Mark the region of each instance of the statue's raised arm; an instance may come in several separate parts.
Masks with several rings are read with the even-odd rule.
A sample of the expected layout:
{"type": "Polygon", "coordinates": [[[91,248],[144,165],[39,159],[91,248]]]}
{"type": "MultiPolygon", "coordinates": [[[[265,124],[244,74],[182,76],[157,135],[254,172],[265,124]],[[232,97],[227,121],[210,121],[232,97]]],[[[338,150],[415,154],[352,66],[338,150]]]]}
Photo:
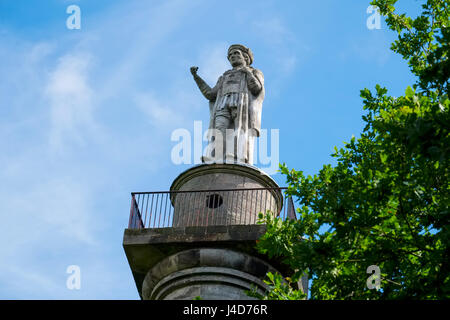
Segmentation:
{"type": "Polygon", "coordinates": [[[214,101],[216,99],[217,93],[217,88],[211,88],[197,73],[198,69],[199,68],[194,66],[190,68],[191,72],[198,87],[202,93],[205,97],[207,99],[210,101],[214,101]]]}

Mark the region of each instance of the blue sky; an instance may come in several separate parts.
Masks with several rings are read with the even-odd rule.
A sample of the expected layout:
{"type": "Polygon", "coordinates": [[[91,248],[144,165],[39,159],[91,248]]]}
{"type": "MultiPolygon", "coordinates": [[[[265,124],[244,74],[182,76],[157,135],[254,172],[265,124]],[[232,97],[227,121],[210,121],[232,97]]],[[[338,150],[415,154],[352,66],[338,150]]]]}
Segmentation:
{"type": "MultiPolygon", "coordinates": [[[[208,105],[196,87],[189,70],[191,66],[199,66],[199,74],[212,85],[228,67],[225,50],[233,43],[243,43],[253,50],[255,58],[253,66],[264,72],[266,95],[263,106],[262,128],[280,130],[279,158],[290,167],[314,175],[325,163],[333,163],[330,153],[353,135],[358,136],[364,126],[361,117],[363,113],[359,91],[366,87],[372,90],[377,83],[388,88],[391,95],[400,96],[414,81],[404,60],[388,48],[396,36],[382,20],[380,29],[369,30],[366,25],[368,1],[361,0],[279,1],[222,1],[200,0],[129,1],[0,0],[0,194],[0,299],[139,299],[122,246],[123,230],[127,227],[130,203],[130,191],[168,190],[174,177],[193,165],[175,165],[171,159],[171,149],[177,144],[169,139],[176,128],[184,128],[192,132],[194,121],[203,121],[205,131],[209,117],[208,105]],[[81,30],[68,30],[66,8],[73,3],[81,8],[81,30]],[[66,286],[68,265],[78,265],[81,270],[81,290],[69,290],[66,286]]],[[[404,0],[399,2],[399,10],[415,14],[419,6],[417,1],[404,0]]],[[[284,187],[285,182],[282,176],[274,173],[273,178],[284,187]]]]}

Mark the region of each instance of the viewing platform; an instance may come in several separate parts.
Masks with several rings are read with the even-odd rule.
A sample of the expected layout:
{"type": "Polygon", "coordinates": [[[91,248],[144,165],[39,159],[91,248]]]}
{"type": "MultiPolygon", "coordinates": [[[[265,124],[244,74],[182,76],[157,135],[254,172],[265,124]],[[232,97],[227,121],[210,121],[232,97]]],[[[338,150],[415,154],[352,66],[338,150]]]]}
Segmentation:
{"type": "Polygon", "coordinates": [[[169,191],[142,192],[132,192],[128,227],[124,233],[123,246],[141,298],[154,300],[171,299],[192,299],[199,296],[205,299],[250,299],[245,292],[253,289],[262,294],[268,287],[263,281],[268,271],[289,275],[293,272],[279,261],[260,254],[256,249],[256,243],[266,231],[266,226],[259,221],[259,213],[271,214],[282,219],[296,219],[295,208],[291,197],[286,195],[286,188],[279,187],[272,178],[257,168],[249,165],[235,164],[202,164],[189,169],[179,175],[173,182],[169,191]]]}

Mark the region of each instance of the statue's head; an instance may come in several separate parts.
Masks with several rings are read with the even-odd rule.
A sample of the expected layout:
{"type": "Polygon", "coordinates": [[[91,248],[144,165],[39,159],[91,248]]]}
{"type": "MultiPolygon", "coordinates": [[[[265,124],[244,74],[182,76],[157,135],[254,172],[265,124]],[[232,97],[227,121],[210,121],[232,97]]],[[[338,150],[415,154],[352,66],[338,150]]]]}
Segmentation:
{"type": "Polygon", "coordinates": [[[228,52],[228,59],[233,67],[241,66],[248,66],[252,64],[253,60],[253,54],[250,49],[242,45],[238,44],[234,44],[229,47],[228,52]]]}

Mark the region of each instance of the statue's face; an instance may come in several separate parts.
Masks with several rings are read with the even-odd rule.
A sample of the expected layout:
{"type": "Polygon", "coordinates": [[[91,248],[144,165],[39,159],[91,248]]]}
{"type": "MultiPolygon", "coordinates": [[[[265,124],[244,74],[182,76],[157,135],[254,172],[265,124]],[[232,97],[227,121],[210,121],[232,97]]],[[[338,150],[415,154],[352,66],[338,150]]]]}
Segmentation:
{"type": "Polygon", "coordinates": [[[246,61],[244,56],[240,49],[234,49],[232,50],[231,50],[228,56],[228,59],[233,67],[241,66],[245,66],[246,65],[246,61]]]}

